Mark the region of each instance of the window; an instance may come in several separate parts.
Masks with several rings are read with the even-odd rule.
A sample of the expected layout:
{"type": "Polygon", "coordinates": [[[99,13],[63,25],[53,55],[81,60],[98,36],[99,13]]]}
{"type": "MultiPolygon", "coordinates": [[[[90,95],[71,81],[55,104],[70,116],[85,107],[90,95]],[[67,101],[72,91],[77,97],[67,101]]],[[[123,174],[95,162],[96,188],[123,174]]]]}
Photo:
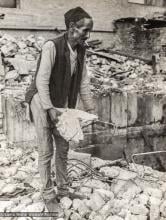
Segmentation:
{"type": "Polygon", "coordinates": [[[0,7],[7,8],[19,8],[20,2],[20,0],[0,0],[0,7]]]}

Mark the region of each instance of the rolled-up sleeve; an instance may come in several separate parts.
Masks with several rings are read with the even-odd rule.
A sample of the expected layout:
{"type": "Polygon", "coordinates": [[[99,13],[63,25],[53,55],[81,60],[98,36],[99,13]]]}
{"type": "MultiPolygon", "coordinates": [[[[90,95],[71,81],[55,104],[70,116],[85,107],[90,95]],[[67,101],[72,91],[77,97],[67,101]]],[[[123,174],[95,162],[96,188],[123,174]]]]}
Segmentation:
{"type": "Polygon", "coordinates": [[[85,110],[93,110],[94,108],[94,102],[92,94],[90,88],[90,79],[87,73],[86,62],[84,61],[83,71],[82,75],[82,79],[80,89],[80,96],[84,106],[85,110]]]}
{"type": "Polygon", "coordinates": [[[52,69],[54,65],[56,54],[56,49],[54,43],[51,41],[49,41],[45,43],[42,49],[41,59],[39,68],[38,73],[36,79],[36,84],[38,92],[41,102],[43,109],[47,110],[53,107],[53,105],[50,98],[49,85],[50,78],[52,70],[52,69]]]}

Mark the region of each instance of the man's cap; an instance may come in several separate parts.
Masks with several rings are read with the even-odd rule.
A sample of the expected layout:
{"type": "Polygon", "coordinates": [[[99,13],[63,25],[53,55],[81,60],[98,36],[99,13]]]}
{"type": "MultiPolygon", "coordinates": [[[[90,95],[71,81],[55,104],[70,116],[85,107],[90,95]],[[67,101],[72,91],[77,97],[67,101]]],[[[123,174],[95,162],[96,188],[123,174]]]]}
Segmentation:
{"type": "Polygon", "coordinates": [[[67,27],[68,29],[70,22],[76,22],[84,18],[92,18],[85,10],[80,7],[76,7],[76,8],[71,9],[64,14],[66,27],[67,27]]]}

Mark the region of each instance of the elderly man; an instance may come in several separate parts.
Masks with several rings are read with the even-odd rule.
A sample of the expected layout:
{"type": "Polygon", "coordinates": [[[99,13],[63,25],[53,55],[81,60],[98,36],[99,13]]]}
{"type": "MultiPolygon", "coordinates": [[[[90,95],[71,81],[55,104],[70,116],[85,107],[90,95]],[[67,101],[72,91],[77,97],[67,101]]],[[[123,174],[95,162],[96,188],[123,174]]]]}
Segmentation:
{"type": "Polygon", "coordinates": [[[39,142],[39,146],[38,150],[39,156],[39,172],[43,186],[42,195],[47,207],[50,212],[58,210],[57,198],[61,198],[65,196],[71,197],[73,195],[69,193],[68,187],[67,166],[67,156],[69,147],[69,143],[58,133],[56,127],[57,117],[60,113],[54,107],[65,108],[75,108],[76,106],[78,96],[79,94],[84,104],[85,110],[92,113],[94,109],[93,103],[89,86],[89,81],[86,70],[85,57],[85,52],[84,43],[89,37],[93,26],[93,22],[91,16],[81,8],[77,6],[77,8],[72,9],[65,13],[65,22],[67,30],[64,34],[52,40],[47,41],[43,46],[40,61],[39,63],[35,81],[31,86],[26,95],[26,101],[29,103],[39,142]],[[53,155],[53,138],[56,146],[56,155],[55,159],[56,169],[56,180],[58,195],[55,194],[53,184],[51,178],[51,159],[53,155]]]}

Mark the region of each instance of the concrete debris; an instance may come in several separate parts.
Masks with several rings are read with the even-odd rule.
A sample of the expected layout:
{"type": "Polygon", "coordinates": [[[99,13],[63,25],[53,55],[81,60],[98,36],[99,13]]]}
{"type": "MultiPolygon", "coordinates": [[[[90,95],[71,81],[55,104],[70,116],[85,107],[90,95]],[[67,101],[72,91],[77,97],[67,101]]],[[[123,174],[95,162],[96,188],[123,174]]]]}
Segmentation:
{"type": "Polygon", "coordinates": [[[145,217],[148,213],[148,210],[144,205],[140,204],[134,204],[136,205],[132,205],[130,208],[131,213],[135,215],[145,215],[145,217]]]}
{"type": "Polygon", "coordinates": [[[108,216],[112,214],[112,208],[113,206],[112,201],[114,200],[112,200],[108,201],[99,211],[99,213],[102,217],[103,216],[104,219],[108,217],[108,216]]]}
{"type": "Polygon", "coordinates": [[[117,167],[104,167],[100,169],[100,172],[104,173],[104,175],[109,176],[107,177],[113,178],[117,177],[119,175],[119,171],[117,167]]]}
{"type": "MultiPolygon", "coordinates": [[[[110,167],[108,165],[108,161],[102,161],[98,158],[98,165],[102,166],[102,172],[95,170],[101,174],[101,176],[88,176],[71,182],[71,189],[81,195],[87,196],[87,199],[79,200],[81,199],[76,199],[72,200],[66,197],[61,199],[61,206],[63,207],[65,215],[65,220],[105,220],[109,219],[126,220],[142,220],[146,219],[157,220],[166,218],[166,204],[164,194],[166,190],[165,185],[165,179],[160,178],[165,174],[161,172],[149,169],[144,165],[144,169],[148,171],[141,180],[139,176],[135,171],[131,170],[132,164],[126,165],[124,168],[116,166],[110,167]],[[114,173],[115,169],[119,171],[112,178],[111,182],[107,182],[108,179],[103,180],[100,178],[106,174],[111,173],[110,170],[114,173]],[[160,180],[151,182],[154,176],[160,180]],[[75,189],[75,181],[77,182],[77,186],[75,189]],[[126,177],[121,179],[120,177],[126,177]]],[[[20,149],[13,146],[1,149],[0,154],[3,157],[8,159],[9,163],[1,165],[0,174],[3,180],[0,181],[0,193],[2,198],[9,198],[10,201],[4,201],[2,206],[0,202],[0,211],[19,212],[25,211],[36,212],[42,212],[47,211],[42,200],[40,190],[42,185],[41,184],[39,175],[36,164],[38,157],[38,155],[35,148],[30,148],[20,149]],[[10,175],[5,174],[9,171],[10,175]],[[15,178],[19,176],[20,174],[21,178],[15,178]],[[11,175],[13,171],[15,175],[11,175]],[[32,182],[34,183],[32,188],[32,182]],[[24,157],[22,156],[24,152],[24,157]]],[[[97,162],[97,158],[92,158],[93,163],[91,165],[91,169],[95,169],[97,162]]],[[[141,165],[137,168],[142,170],[141,165]]]]}
{"type": "Polygon", "coordinates": [[[79,215],[83,217],[81,218],[86,217],[90,214],[91,210],[89,208],[83,200],[82,201],[80,200],[78,204],[78,205],[77,209],[79,214],[81,214],[79,215]]]}
{"type": "MultiPolygon", "coordinates": [[[[37,60],[32,60],[36,58],[32,58],[28,57],[28,61],[26,58],[20,57],[18,58],[6,58],[5,61],[9,63],[9,65],[13,66],[15,71],[17,71],[19,75],[23,75],[34,74],[36,70],[37,66],[37,60]]],[[[7,72],[6,74],[8,74],[7,72]]]]}
{"type": "MultiPolygon", "coordinates": [[[[2,55],[2,61],[0,65],[0,75],[5,75],[5,80],[5,85],[10,88],[11,91],[15,86],[13,93],[20,93],[19,94],[21,100],[24,100],[24,96],[26,89],[31,83],[35,74],[37,66],[37,62],[43,45],[45,41],[46,40],[42,37],[36,37],[33,35],[31,35],[26,38],[20,37],[22,38],[15,38],[9,35],[5,34],[4,35],[0,37],[0,51],[2,55]],[[3,67],[4,64],[4,69],[3,67]],[[29,76],[31,77],[26,77],[29,76]]],[[[7,90],[5,86],[3,88],[2,86],[4,82],[0,82],[0,88],[2,87],[5,96],[10,96],[10,92],[7,90]]],[[[18,98],[18,94],[14,95],[18,98]]]]}
{"type": "MultiPolygon", "coordinates": [[[[114,58],[119,60],[122,62],[118,62],[97,56],[97,52],[95,55],[89,55],[87,59],[87,66],[88,72],[91,78],[92,90],[95,94],[107,94],[113,91],[127,91],[152,92],[156,91],[165,92],[165,79],[164,75],[160,74],[154,75],[152,66],[146,63],[145,61],[128,57],[124,55],[113,54],[114,58]]],[[[108,50],[107,55],[112,54],[108,50]]]]}
{"type": "Polygon", "coordinates": [[[163,201],[160,207],[161,216],[166,218],[166,201],[163,201]]]}
{"type": "Polygon", "coordinates": [[[150,219],[152,220],[156,220],[160,219],[160,210],[159,206],[153,205],[151,206],[150,207],[150,219]]]}
{"type": "MultiPolygon", "coordinates": [[[[152,66],[147,64],[144,60],[128,57],[124,55],[114,54],[110,51],[105,52],[101,50],[102,51],[95,52],[95,54],[89,53],[87,56],[87,66],[88,72],[91,78],[91,89],[94,94],[106,94],[112,91],[132,91],[132,90],[141,92],[148,91],[156,91],[165,92],[165,76],[160,74],[154,75],[152,66]],[[101,57],[101,53],[102,54],[106,55],[101,57]]],[[[33,79],[36,69],[38,59],[41,52],[41,49],[45,41],[45,40],[42,36],[38,37],[31,35],[26,38],[14,38],[9,35],[3,35],[0,39],[0,50],[2,54],[3,58],[3,62],[5,67],[5,74],[9,74],[7,73],[14,70],[18,71],[19,77],[12,77],[12,81],[7,79],[6,85],[11,88],[15,87],[13,93],[16,93],[17,88],[20,94],[19,98],[24,101],[24,96],[26,89],[29,85],[33,79]],[[32,76],[27,78],[28,75],[32,76]]],[[[10,95],[7,89],[3,89],[6,96],[10,95]]]]}
{"type": "Polygon", "coordinates": [[[17,70],[14,70],[7,72],[5,76],[5,80],[9,80],[13,79],[14,80],[18,78],[19,76],[19,72],[18,74],[17,70]]]}
{"type": "Polygon", "coordinates": [[[82,219],[80,215],[78,213],[74,212],[70,217],[71,220],[81,220],[82,219]]]}
{"type": "Polygon", "coordinates": [[[160,199],[161,199],[163,195],[162,196],[162,191],[160,189],[152,188],[146,188],[144,192],[146,193],[144,194],[146,194],[153,197],[160,199]]]}
{"type": "Polygon", "coordinates": [[[110,200],[113,200],[114,198],[114,193],[109,190],[99,189],[95,189],[94,192],[98,193],[104,200],[106,202],[110,200]]]}
{"type": "Polygon", "coordinates": [[[72,204],[72,200],[71,200],[67,197],[63,197],[60,202],[61,202],[62,208],[67,209],[69,209],[70,208],[72,204]]]}
{"type": "Polygon", "coordinates": [[[103,207],[105,203],[104,199],[101,197],[99,193],[93,193],[89,201],[89,204],[88,205],[91,210],[96,211],[97,211],[103,207]]]}
{"type": "Polygon", "coordinates": [[[4,186],[1,191],[1,194],[12,194],[14,191],[15,193],[15,191],[17,187],[17,185],[12,184],[8,184],[4,186]]]}
{"type": "Polygon", "coordinates": [[[41,202],[37,202],[27,206],[26,205],[26,209],[23,210],[26,212],[43,212],[44,208],[44,203],[40,201],[41,202]]]}
{"type": "Polygon", "coordinates": [[[107,220],[123,220],[121,217],[117,216],[111,216],[106,219],[107,220]]]}
{"type": "Polygon", "coordinates": [[[90,196],[92,192],[92,188],[85,187],[81,187],[80,189],[80,193],[83,194],[88,197],[90,196]]]}

